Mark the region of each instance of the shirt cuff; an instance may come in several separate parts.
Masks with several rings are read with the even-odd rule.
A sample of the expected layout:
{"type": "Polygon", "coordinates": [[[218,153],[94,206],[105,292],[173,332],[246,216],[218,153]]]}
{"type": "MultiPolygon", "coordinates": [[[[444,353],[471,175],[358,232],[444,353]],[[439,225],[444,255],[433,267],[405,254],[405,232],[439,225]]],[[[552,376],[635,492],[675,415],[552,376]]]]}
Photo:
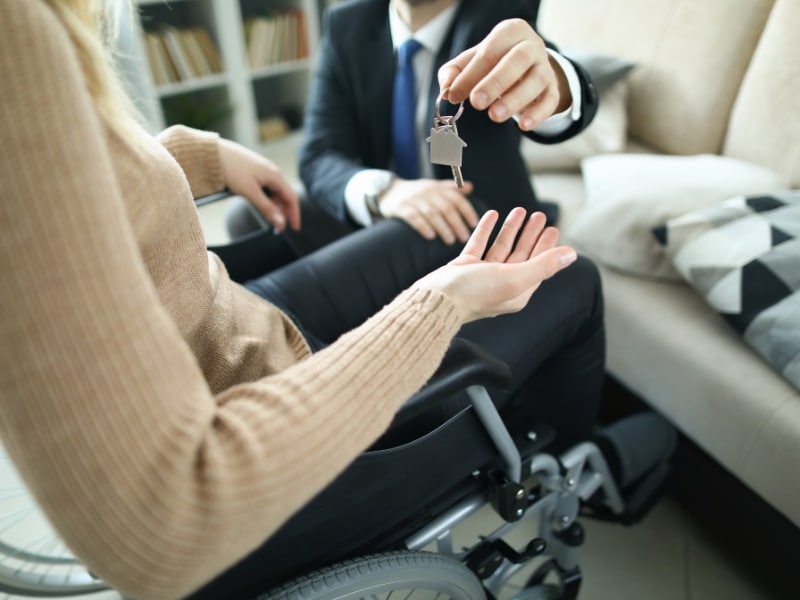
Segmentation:
{"type": "Polygon", "coordinates": [[[366,206],[365,197],[369,194],[379,194],[388,187],[394,177],[391,171],[376,169],[367,169],[357,172],[348,182],[344,193],[346,208],[351,218],[357,223],[363,226],[368,226],[372,224],[373,220],[366,206]]]}
{"type": "Polygon", "coordinates": [[[534,130],[537,134],[544,135],[556,135],[561,133],[568,129],[572,124],[580,119],[581,115],[582,97],[580,81],[576,70],[573,64],[558,53],[548,48],[546,52],[556,61],[563,71],[566,77],[572,98],[572,105],[563,111],[552,115],[534,130]]]}

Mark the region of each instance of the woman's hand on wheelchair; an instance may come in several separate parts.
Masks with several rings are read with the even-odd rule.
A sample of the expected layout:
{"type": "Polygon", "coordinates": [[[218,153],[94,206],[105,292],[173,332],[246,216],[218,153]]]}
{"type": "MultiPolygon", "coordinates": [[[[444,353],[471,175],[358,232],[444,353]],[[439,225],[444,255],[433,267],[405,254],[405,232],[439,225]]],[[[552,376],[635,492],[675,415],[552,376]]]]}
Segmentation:
{"type": "Polygon", "coordinates": [[[284,231],[287,225],[296,232],[301,227],[299,200],[295,192],[274,163],[263,156],[233,141],[221,139],[219,143],[219,152],[225,183],[230,191],[243,197],[250,201],[278,231],[284,231]]]}
{"type": "Polygon", "coordinates": [[[526,210],[518,207],[510,212],[493,243],[489,246],[490,237],[500,215],[492,209],[483,216],[458,257],[419,280],[414,286],[442,291],[457,304],[466,322],[522,310],[541,283],[575,261],[577,255],[571,247],[557,246],[559,231],[553,227],[546,227],[544,214],[536,211],[526,220],[526,210]]]}

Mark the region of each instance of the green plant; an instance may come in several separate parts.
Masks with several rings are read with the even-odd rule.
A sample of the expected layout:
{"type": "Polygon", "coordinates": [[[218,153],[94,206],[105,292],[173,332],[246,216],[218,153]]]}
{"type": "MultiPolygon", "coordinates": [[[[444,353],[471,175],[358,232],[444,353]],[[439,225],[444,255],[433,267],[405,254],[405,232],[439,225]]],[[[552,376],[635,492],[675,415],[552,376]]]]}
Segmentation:
{"type": "Polygon", "coordinates": [[[218,129],[219,123],[233,112],[233,108],[227,101],[202,98],[195,95],[189,94],[175,97],[165,101],[164,112],[168,123],[182,124],[193,128],[212,131],[218,129]]]}

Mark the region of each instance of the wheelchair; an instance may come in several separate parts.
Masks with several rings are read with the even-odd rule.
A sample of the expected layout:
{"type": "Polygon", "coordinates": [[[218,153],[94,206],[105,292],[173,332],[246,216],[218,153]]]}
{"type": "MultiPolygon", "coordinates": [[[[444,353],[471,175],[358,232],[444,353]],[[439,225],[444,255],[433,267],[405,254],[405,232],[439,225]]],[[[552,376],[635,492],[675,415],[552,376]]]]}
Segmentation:
{"type": "MultiPolygon", "coordinates": [[[[511,375],[507,366],[468,341],[456,339],[432,381],[404,405],[396,420],[399,424],[420,415],[445,398],[464,390],[470,404],[426,435],[397,444],[390,440],[365,452],[364,459],[334,482],[332,492],[344,500],[332,510],[304,522],[303,516],[314,515],[314,500],[292,520],[303,522],[299,546],[288,536],[290,551],[281,554],[304,556],[305,562],[292,564],[282,572],[290,576],[267,591],[249,597],[259,600],[322,600],[368,598],[429,598],[461,600],[500,600],[577,599],[582,580],[578,557],[584,534],[579,518],[587,505],[615,520],[633,523],[637,518],[618,490],[604,457],[595,442],[582,442],[555,457],[545,450],[553,433],[545,424],[517,428],[502,419],[486,388],[505,385],[511,375]],[[357,518],[373,537],[348,547],[336,538],[329,545],[339,557],[331,565],[305,571],[307,564],[323,564],[327,558],[314,556],[303,547],[311,529],[313,539],[325,539],[325,522],[357,518]],[[492,531],[482,531],[465,546],[457,542],[457,527],[481,511],[492,511],[498,524],[492,531]],[[514,545],[509,540],[521,524],[537,534],[514,545]]],[[[60,597],[82,595],[110,589],[77,561],[49,526],[16,474],[10,460],[3,454],[0,529],[0,592],[28,597],[60,597]]]]}
{"type": "MultiPolygon", "coordinates": [[[[387,433],[265,543],[273,550],[260,568],[270,572],[260,589],[231,591],[224,585],[202,597],[249,600],[417,599],[508,600],[577,599],[582,581],[578,554],[585,537],[580,518],[584,514],[630,524],[636,521],[658,497],[669,466],[657,459],[639,479],[638,496],[622,495],[600,448],[594,441],[581,442],[556,456],[547,451],[554,433],[547,425],[503,416],[488,391],[508,387],[511,375],[509,367],[471,342],[456,338],[431,381],[404,404],[387,433]],[[445,418],[429,420],[430,426],[420,434],[418,425],[445,400],[461,394],[464,406],[445,418]],[[470,518],[488,512],[494,516],[491,531],[480,531],[464,541],[461,530],[470,518]]],[[[29,597],[63,597],[89,594],[110,589],[75,558],[47,523],[0,447],[0,592],[29,597]]],[[[262,241],[263,231],[234,242],[221,253],[226,262],[238,253],[250,256],[262,241]]]]}

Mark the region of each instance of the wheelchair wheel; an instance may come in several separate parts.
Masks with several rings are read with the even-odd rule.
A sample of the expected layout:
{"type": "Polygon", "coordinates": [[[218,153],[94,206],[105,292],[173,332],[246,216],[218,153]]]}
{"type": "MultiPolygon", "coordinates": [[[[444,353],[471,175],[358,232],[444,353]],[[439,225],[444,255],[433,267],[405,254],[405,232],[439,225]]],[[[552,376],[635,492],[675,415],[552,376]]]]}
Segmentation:
{"type": "Polygon", "coordinates": [[[20,478],[5,450],[0,443],[0,592],[29,597],[61,597],[87,594],[109,589],[107,585],[93,577],[83,565],[75,558],[49,524],[20,478]]]}
{"type": "Polygon", "coordinates": [[[466,566],[451,557],[427,552],[402,551],[371,555],[330,566],[290,582],[261,596],[256,600],[355,600],[359,599],[380,600],[399,598],[406,600],[485,600],[486,596],[480,581],[466,566]]]}
{"type": "Polygon", "coordinates": [[[526,587],[509,600],[561,600],[565,598],[577,598],[578,584],[577,588],[573,582],[565,582],[562,577],[563,571],[553,559],[548,559],[538,566],[529,578],[526,587]]]}

